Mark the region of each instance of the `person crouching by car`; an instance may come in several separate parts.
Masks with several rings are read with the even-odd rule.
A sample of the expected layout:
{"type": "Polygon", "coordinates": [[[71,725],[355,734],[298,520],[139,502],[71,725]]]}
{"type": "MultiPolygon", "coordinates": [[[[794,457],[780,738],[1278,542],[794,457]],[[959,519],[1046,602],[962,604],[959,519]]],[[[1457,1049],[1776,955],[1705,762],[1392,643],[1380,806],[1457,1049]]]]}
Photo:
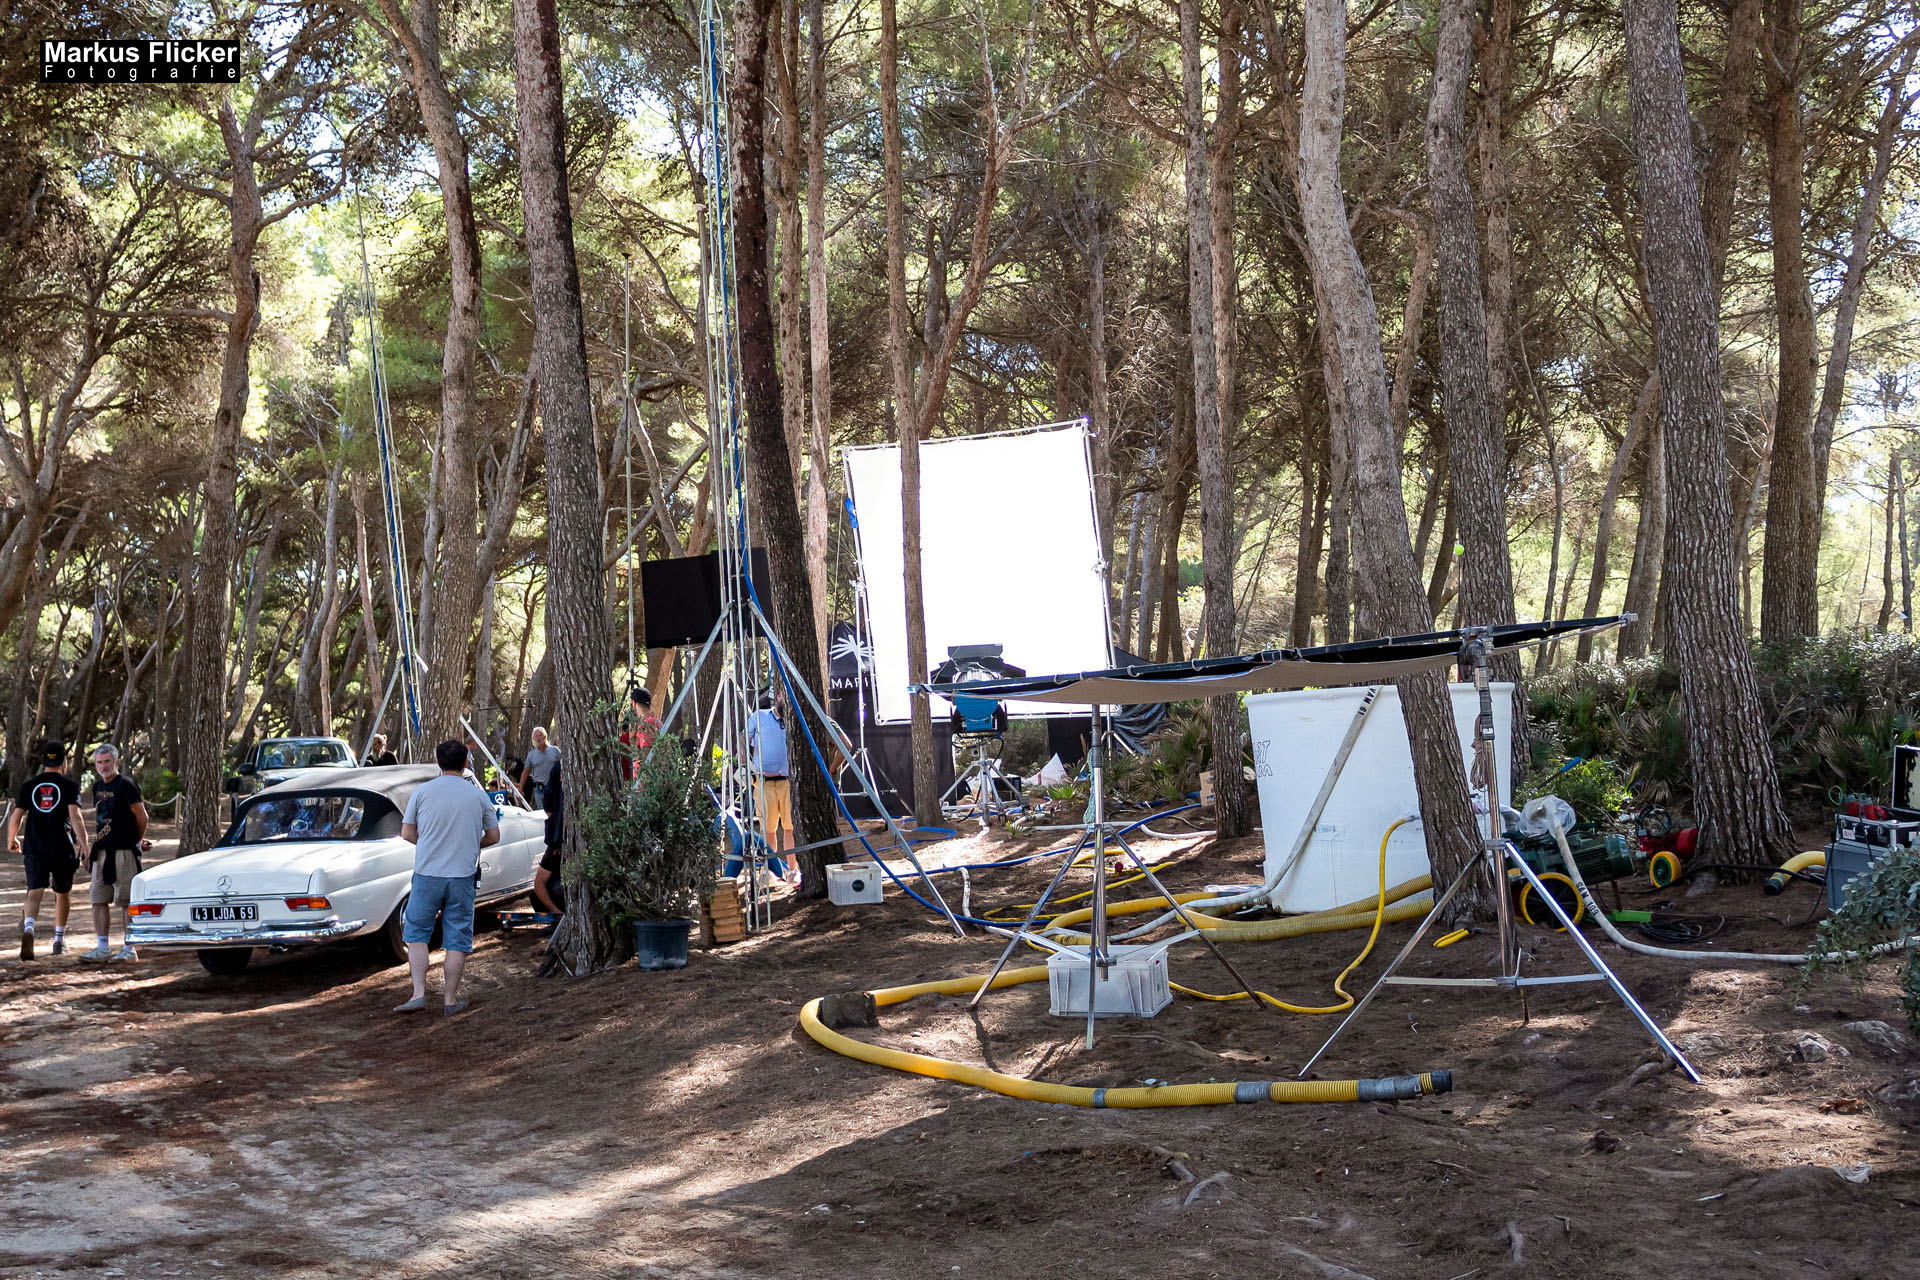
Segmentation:
{"type": "MultiPolygon", "coordinates": [[[[543,855],[537,867],[533,895],[534,904],[555,918],[554,931],[558,929],[558,920],[565,912],[566,896],[562,878],[562,841],[564,829],[564,792],[561,767],[556,765],[550,774],[546,794],[546,817],[543,855]]],[[[551,948],[551,942],[542,943],[536,954],[545,955],[551,948]]]]}
{"type": "Polygon", "coordinates": [[[469,1003],[458,995],[465,963],[472,949],[479,855],[500,840],[498,816],[488,797],[468,775],[469,754],[463,742],[448,739],[434,751],[440,774],[414,789],[403,816],[401,837],[416,846],[415,865],[404,917],[403,939],[407,947],[413,995],[394,1012],[409,1013],[425,1010],[429,943],[437,917],[443,936],[444,1013],[449,1016],[462,1012],[469,1003]]]}
{"type": "Polygon", "coordinates": [[[80,811],[78,786],[64,771],[67,750],[62,742],[50,739],[40,744],[36,754],[43,771],[28,780],[16,796],[8,827],[8,850],[24,854],[27,890],[19,953],[21,960],[34,959],[36,917],[44,892],[51,886],[55,895],[55,929],[52,954],[64,952],[64,934],[70,907],[70,893],[75,872],[89,853],[88,837],[80,811]]]}

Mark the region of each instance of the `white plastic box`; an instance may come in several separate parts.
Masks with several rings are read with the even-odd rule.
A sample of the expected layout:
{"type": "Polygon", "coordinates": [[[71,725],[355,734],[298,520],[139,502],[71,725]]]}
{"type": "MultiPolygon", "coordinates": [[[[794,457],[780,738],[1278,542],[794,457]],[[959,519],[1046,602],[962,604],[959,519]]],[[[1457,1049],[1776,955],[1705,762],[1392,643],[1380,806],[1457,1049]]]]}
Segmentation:
{"type": "Polygon", "coordinates": [[[884,873],[876,863],[869,861],[829,864],[827,868],[829,899],[835,905],[873,904],[882,902],[884,873]]]}
{"type": "MultiPolygon", "coordinates": [[[[1148,945],[1114,945],[1110,949],[1114,964],[1102,972],[1095,994],[1095,1016],[1152,1016],[1172,1002],[1165,954],[1168,943],[1148,945]]],[[[1086,952],[1055,952],[1048,961],[1051,1002],[1050,1012],[1057,1016],[1086,1017],[1090,963],[1086,952]]]]}
{"type": "MultiPolygon", "coordinates": [[[[1364,899],[1378,891],[1381,840],[1394,820],[1419,811],[1412,761],[1397,689],[1389,684],[1381,690],[1302,856],[1272,894],[1274,907],[1291,912],[1315,911],[1364,899]]],[[[1264,875],[1270,879],[1284,863],[1366,691],[1364,687],[1265,693],[1246,699],[1265,847],[1264,875]]],[[[1396,884],[1429,872],[1423,828],[1414,823],[1397,830],[1387,845],[1387,884],[1396,884]]],[[[1496,682],[1492,687],[1496,761],[1504,804],[1511,774],[1513,685],[1496,682]]],[[[1463,762],[1473,779],[1473,730],[1479,711],[1478,691],[1470,684],[1449,685],[1463,762]]]]}

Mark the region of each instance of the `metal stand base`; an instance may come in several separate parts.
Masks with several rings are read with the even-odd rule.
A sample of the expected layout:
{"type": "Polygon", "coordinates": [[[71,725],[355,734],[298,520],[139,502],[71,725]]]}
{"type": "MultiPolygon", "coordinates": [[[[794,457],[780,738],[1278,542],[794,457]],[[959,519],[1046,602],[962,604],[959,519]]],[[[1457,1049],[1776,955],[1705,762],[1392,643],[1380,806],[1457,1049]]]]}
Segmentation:
{"type": "Polygon", "coordinates": [[[1012,935],[988,976],[969,1003],[970,1010],[978,1007],[1018,946],[1029,937],[1046,904],[1090,842],[1094,852],[1088,953],[1089,975],[1086,1046],[1094,1047],[1098,982],[1102,973],[1114,965],[1106,921],[1107,863],[1109,847],[1117,847],[1149,883],[1154,892],[1165,899],[1190,935],[1199,937],[1231,977],[1257,1006],[1267,1007],[1267,1003],[1196,923],[1193,914],[1180,904],[1126,840],[1105,819],[1105,754],[1110,722],[1101,706],[1091,707],[1093,735],[1088,757],[1091,785],[1091,821],[1083,827],[1080,839],[1066,856],[1050,884],[1012,935]]]}
{"type": "Polygon", "coordinates": [[[1001,770],[999,757],[986,754],[983,748],[981,755],[959,775],[942,796],[940,804],[943,811],[958,808],[964,802],[954,797],[970,792],[973,797],[974,811],[985,821],[1024,807],[1022,803],[1006,801],[1001,795],[1000,786],[1003,781],[1010,782],[1017,793],[1020,789],[1018,783],[1001,770]]]}
{"type": "Polygon", "coordinates": [[[1492,711],[1489,678],[1490,630],[1470,641],[1469,650],[1481,699],[1476,772],[1486,789],[1489,805],[1488,828],[1481,853],[1453,880],[1387,968],[1299,1072],[1303,1078],[1386,985],[1494,988],[1524,992],[1527,987],[1584,982],[1606,982],[1619,1000],[1692,1082],[1701,1083],[1701,1076],[1575,926],[1570,916],[1512,845],[1499,836],[1500,787],[1493,763],[1492,711]],[[1398,971],[1469,879],[1477,875],[1488,875],[1496,896],[1500,973],[1492,977],[1456,979],[1399,976],[1398,971]],[[1521,976],[1518,938],[1508,899],[1508,866],[1518,870],[1583,953],[1593,970],[1587,974],[1547,977],[1521,976]]]}

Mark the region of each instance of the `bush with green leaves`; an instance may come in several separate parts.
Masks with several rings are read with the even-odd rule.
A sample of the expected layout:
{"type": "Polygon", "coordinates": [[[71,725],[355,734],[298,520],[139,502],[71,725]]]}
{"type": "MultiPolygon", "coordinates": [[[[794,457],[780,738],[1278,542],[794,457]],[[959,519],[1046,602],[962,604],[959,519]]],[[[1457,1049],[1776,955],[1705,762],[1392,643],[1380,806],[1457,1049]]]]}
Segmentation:
{"type": "Polygon", "coordinates": [[[1598,757],[1588,757],[1569,768],[1564,758],[1550,759],[1523,778],[1513,803],[1515,808],[1523,807],[1526,801],[1542,795],[1555,795],[1571,804],[1581,824],[1604,830],[1617,826],[1620,812],[1629,804],[1630,795],[1625,780],[1611,763],[1598,757]]]}
{"type": "MultiPolygon", "coordinates": [[[[638,760],[638,775],[633,784],[586,796],[582,804],[581,856],[570,864],[569,886],[584,882],[594,901],[615,922],[683,920],[697,916],[701,895],[712,883],[721,860],[717,813],[708,788],[710,766],[687,755],[679,739],[663,734],[638,760]]],[[[619,743],[609,743],[608,753],[623,757],[619,743]]]]}
{"type": "MultiPolygon", "coordinates": [[[[1831,815],[1833,789],[1887,797],[1894,747],[1920,742],[1920,641],[1905,635],[1833,635],[1753,648],[1756,680],[1789,816],[1800,825],[1816,825],[1831,815]]],[[[1530,685],[1531,715],[1563,755],[1609,758],[1628,773],[1636,801],[1684,804],[1692,793],[1686,720],[1677,675],[1658,655],[1621,664],[1586,664],[1547,674],[1530,685]]]]}
{"type": "Polygon", "coordinates": [[[1914,1034],[1920,1037],[1920,857],[1911,849],[1891,849],[1848,883],[1842,906],[1818,925],[1815,955],[1799,983],[1801,991],[1823,970],[1838,969],[1859,985],[1864,984],[1869,959],[1863,954],[1867,949],[1889,942],[1905,942],[1899,977],[1902,1009],[1914,1034]],[[1847,957],[1838,961],[1824,958],[1828,954],[1847,957]]]}

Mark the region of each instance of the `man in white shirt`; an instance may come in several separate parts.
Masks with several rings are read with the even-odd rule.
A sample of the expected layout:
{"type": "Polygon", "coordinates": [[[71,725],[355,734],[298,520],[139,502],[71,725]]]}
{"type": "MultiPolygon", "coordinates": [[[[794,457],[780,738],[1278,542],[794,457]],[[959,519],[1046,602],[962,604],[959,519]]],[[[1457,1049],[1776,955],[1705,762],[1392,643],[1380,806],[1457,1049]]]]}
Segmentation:
{"type": "Polygon", "coordinates": [[[498,816],[488,796],[468,775],[469,752],[463,742],[451,739],[438,745],[435,754],[441,773],[413,791],[403,816],[402,837],[416,846],[415,868],[405,909],[403,939],[407,946],[413,997],[395,1008],[395,1012],[410,1013],[425,1010],[429,943],[437,917],[441,927],[444,952],[444,1014],[451,1016],[464,1010],[469,1002],[457,996],[464,966],[472,947],[479,853],[500,839],[498,816]]]}

